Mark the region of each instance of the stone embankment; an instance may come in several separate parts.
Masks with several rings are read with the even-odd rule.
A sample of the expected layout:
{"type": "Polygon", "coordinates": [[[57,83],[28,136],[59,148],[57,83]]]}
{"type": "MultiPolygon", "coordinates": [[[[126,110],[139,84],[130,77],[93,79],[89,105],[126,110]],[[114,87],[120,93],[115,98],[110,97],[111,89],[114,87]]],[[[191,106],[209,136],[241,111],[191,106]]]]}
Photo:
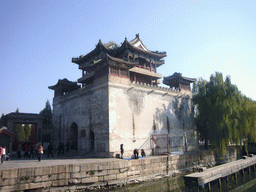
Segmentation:
{"type": "MultiPolygon", "coordinates": [[[[198,168],[202,166],[206,166],[210,167],[218,163],[213,152],[209,151],[197,151],[179,155],[157,156],[153,156],[141,159],[124,160],[122,159],[91,159],[57,160],[43,160],[42,162],[38,162],[35,160],[28,160],[21,165],[19,161],[13,161],[7,162],[3,165],[0,165],[0,191],[19,191],[35,189],[41,189],[41,191],[73,191],[81,189],[97,189],[101,187],[112,186],[116,185],[120,186],[134,182],[139,182],[145,180],[164,177],[173,175],[180,171],[190,170],[198,168]]],[[[236,149],[231,149],[224,160],[228,162],[236,160],[236,149]]]]}

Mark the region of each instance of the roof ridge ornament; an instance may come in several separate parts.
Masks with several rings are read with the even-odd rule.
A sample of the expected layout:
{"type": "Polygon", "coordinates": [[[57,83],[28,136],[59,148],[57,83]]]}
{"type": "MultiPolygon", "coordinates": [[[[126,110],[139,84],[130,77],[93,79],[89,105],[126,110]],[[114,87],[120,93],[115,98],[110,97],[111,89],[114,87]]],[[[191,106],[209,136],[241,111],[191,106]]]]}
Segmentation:
{"type": "Polygon", "coordinates": [[[137,35],[136,33],[136,38],[140,39],[140,37],[139,32],[137,35]]]}

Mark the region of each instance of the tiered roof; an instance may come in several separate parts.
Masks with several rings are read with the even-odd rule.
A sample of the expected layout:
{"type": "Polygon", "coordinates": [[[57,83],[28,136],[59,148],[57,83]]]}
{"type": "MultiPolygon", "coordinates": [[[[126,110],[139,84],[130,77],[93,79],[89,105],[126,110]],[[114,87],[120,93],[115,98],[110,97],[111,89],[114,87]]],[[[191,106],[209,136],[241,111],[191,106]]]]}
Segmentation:
{"type": "Polygon", "coordinates": [[[77,82],[73,82],[68,80],[65,78],[61,80],[59,79],[57,83],[58,84],[52,85],[54,86],[49,86],[48,88],[53,90],[57,90],[61,89],[64,92],[69,92],[79,88],[81,87],[78,84],[77,86],[77,82]]]}
{"type": "Polygon", "coordinates": [[[139,34],[137,34],[135,38],[129,42],[126,37],[125,39],[121,46],[119,46],[114,42],[112,41],[106,44],[103,44],[100,39],[95,49],[86,55],[85,56],[81,56],[77,58],[72,58],[72,62],[78,64],[80,69],[84,69],[92,67],[99,59],[104,59],[102,58],[106,57],[113,59],[111,60],[118,59],[118,63],[119,62],[130,65],[130,67],[136,65],[136,62],[129,58],[127,55],[132,56],[136,59],[137,58],[142,58],[146,60],[146,61],[150,61],[158,67],[159,66],[165,63],[164,62],[161,58],[166,57],[166,52],[157,52],[159,51],[154,52],[149,50],[145,45],[140,38],[139,34]]]}
{"type": "Polygon", "coordinates": [[[16,137],[14,133],[8,130],[7,127],[4,127],[0,128],[0,136],[3,135],[7,135],[14,138],[16,137]]]}
{"type": "MultiPolygon", "coordinates": [[[[175,72],[174,74],[168,77],[164,77],[163,82],[165,84],[171,87],[178,88],[182,88],[184,84],[185,85],[189,86],[190,83],[192,83],[198,79],[194,78],[190,78],[182,76],[182,74],[180,73],[175,72]]],[[[187,87],[185,88],[189,89],[191,88],[187,87]]]]}

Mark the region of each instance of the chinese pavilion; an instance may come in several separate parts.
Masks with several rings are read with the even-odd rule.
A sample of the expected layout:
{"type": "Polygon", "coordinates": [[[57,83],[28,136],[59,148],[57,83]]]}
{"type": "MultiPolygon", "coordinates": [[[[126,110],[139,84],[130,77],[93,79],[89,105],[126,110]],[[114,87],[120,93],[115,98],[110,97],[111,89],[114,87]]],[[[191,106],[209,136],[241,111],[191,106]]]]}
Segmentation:
{"type": "Polygon", "coordinates": [[[103,44],[100,39],[95,49],[86,55],[78,58],[72,58],[72,62],[78,64],[80,69],[82,70],[82,77],[78,79],[78,83],[82,83],[83,86],[93,83],[94,79],[97,79],[108,74],[114,76],[119,76],[125,78],[129,78],[131,81],[140,82],[152,85],[156,85],[160,82],[157,81],[163,77],[161,75],[156,73],[157,66],[158,67],[165,63],[164,62],[163,58],[166,57],[166,52],[154,52],[149,50],[144,44],[141,40],[139,34],[137,34],[135,39],[129,42],[125,37],[125,40],[120,47],[116,43],[112,42],[105,44],[103,44]]]}
{"type": "Polygon", "coordinates": [[[124,156],[130,156],[135,148],[144,149],[147,154],[159,154],[166,152],[192,150],[197,148],[197,141],[193,117],[192,94],[188,86],[194,79],[186,78],[178,74],[165,78],[163,82],[171,87],[169,88],[163,88],[159,86],[162,75],[157,73],[157,68],[165,63],[163,59],[166,55],[166,52],[151,51],[145,46],[138,33],[135,38],[129,42],[126,38],[120,46],[112,41],[103,45],[100,39],[94,50],[87,54],[76,58],[72,58],[72,62],[78,64],[78,68],[82,71],[82,75],[75,83],[66,79],[59,80],[57,84],[48,88],[55,91],[53,102],[53,108],[54,144],[57,145],[61,142],[71,141],[76,147],[81,154],[104,157],[112,157],[116,154],[120,153],[120,143],[124,146],[124,156]]]}

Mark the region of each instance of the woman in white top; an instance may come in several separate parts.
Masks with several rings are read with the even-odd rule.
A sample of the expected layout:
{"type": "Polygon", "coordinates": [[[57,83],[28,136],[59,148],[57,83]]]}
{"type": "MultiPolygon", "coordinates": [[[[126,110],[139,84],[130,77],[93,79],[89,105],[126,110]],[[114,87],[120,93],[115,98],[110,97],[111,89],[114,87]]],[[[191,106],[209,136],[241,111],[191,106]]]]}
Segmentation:
{"type": "Polygon", "coordinates": [[[3,150],[2,154],[1,163],[4,163],[6,156],[6,146],[3,146],[3,150]]]}

